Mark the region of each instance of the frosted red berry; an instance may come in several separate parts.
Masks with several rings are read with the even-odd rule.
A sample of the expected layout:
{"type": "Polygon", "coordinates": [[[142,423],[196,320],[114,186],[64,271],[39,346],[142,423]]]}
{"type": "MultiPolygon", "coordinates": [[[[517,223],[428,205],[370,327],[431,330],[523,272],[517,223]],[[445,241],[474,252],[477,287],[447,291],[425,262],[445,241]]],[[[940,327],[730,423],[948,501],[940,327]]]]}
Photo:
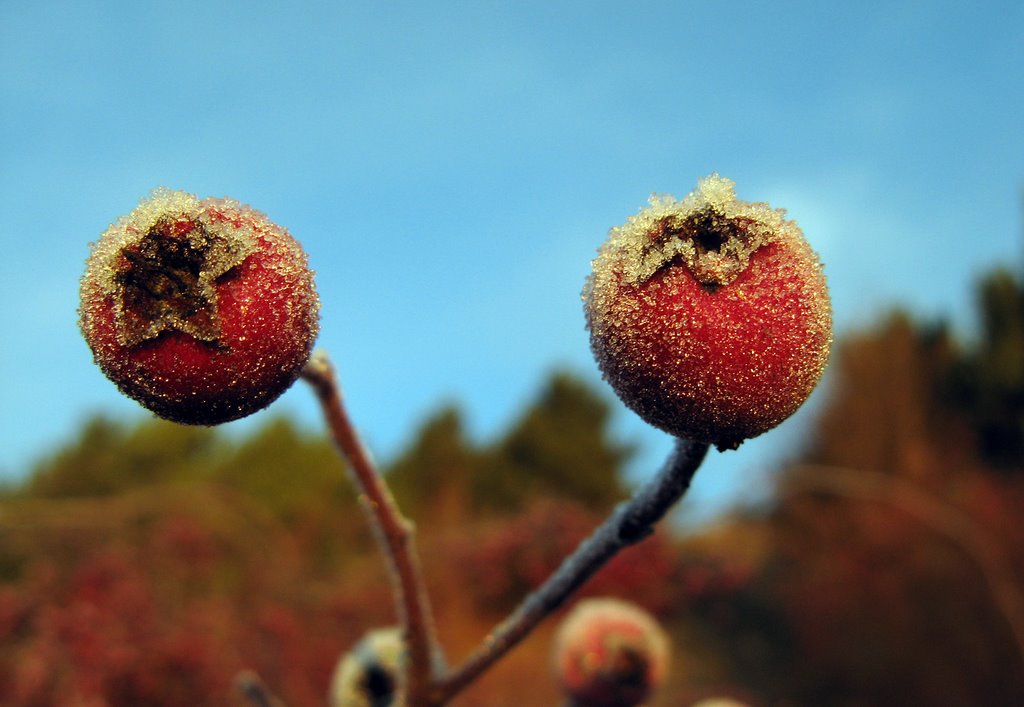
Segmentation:
{"type": "Polygon", "coordinates": [[[733,181],[714,175],[701,180],[695,190],[680,202],[670,197],[652,197],[649,207],[629,218],[626,224],[612,229],[595,262],[583,294],[592,347],[603,375],[623,401],[649,423],[676,436],[731,448],[778,425],[800,407],[819,381],[827,361],[831,340],[831,306],[821,263],[794,221],[785,219],[785,212],[762,203],[749,203],[736,199],[733,181]]]}
{"type": "Polygon", "coordinates": [[[612,598],[584,599],[573,609],[560,626],[555,640],[554,657],[555,675],[565,693],[580,707],[628,707],[643,703],[664,680],[667,671],[669,644],[667,636],[652,616],[636,605],[612,598]]]}
{"type": "Polygon", "coordinates": [[[229,199],[200,199],[190,194],[160,188],[105,231],[93,246],[81,284],[80,327],[100,369],[125,393],[161,417],[182,423],[213,425],[246,416],[267,406],[295,381],[309,357],[318,329],[319,302],[305,254],[295,239],[256,210],[229,199]]]}

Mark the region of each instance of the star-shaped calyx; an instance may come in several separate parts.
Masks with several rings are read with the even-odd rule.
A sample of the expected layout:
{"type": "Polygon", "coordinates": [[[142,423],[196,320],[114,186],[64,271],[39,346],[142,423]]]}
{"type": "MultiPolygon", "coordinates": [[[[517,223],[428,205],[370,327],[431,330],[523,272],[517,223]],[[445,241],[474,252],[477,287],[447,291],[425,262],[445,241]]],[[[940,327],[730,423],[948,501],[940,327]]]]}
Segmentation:
{"type": "Polygon", "coordinates": [[[155,338],[163,332],[177,330],[205,342],[216,344],[221,334],[216,285],[217,280],[242,263],[256,248],[252,236],[224,221],[213,222],[201,213],[169,215],[159,218],[139,237],[123,245],[113,269],[115,324],[119,342],[125,346],[134,346],[155,338]]]}
{"type": "Polygon", "coordinates": [[[604,253],[597,262],[601,268],[614,264],[614,268],[626,282],[640,286],[660,271],[681,260],[709,292],[730,284],[746,269],[751,257],[761,247],[778,240],[777,232],[784,227],[784,212],[770,208],[767,204],[742,202],[736,198],[733,181],[712,174],[699,182],[696,190],[680,202],[668,196],[652,196],[648,208],[629,218],[625,225],[611,229],[608,244],[601,249],[604,253]]]}

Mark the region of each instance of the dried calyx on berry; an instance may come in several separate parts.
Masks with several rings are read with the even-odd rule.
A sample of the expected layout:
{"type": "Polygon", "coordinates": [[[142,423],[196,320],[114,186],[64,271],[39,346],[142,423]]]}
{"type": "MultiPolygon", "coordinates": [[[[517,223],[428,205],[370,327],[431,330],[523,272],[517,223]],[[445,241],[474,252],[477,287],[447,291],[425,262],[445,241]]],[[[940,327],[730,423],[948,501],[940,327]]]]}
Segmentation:
{"type": "Polygon", "coordinates": [[[306,256],[296,240],[257,211],[229,199],[199,199],[191,194],[160,188],[109,228],[93,246],[81,284],[80,327],[99,367],[125,393],[161,417],[188,424],[216,424],[246,416],[268,405],[295,381],[309,357],[318,331],[319,302],[306,256]]]}
{"type": "Polygon", "coordinates": [[[610,232],[598,255],[583,292],[591,344],[602,373],[619,397],[647,422],[674,435],[717,445],[721,449],[736,448],[742,441],[771,429],[792,414],[808,397],[823,373],[831,342],[831,306],[821,263],[794,221],[785,219],[785,211],[736,199],[733,182],[713,174],[699,182],[696,190],[680,201],[664,196],[651,197],[650,205],[610,232]]]}
{"type": "Polygon", "coordinates": [[[553,661],[556,678],[574,707],[632,707],[645,701],[666,677],[669,654],[668,637],[652,616],[634,604],[612,598],[598,598],[580,601],[563,621],[556,635],[553,661]]]}

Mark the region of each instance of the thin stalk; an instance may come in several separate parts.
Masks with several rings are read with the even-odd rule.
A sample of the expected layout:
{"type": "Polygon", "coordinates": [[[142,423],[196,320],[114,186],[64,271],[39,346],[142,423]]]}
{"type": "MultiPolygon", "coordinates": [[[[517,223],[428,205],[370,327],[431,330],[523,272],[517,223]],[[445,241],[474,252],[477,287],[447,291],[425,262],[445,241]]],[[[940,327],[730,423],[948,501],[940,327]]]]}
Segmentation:
{"type": "Polygon", "coordinates": [[[270,692],[261,679],[254,671],[246,670],[238,674],[235,680],[236,688],[254,707],[285,707],[284,703],[270,692]]]}
{"type": "Polygon", "coordinates": [[[709,445],[680,439],[662,469],[629,500],[619,504],[609,518],[566,559],[544,584],[528,596],[505,620],[492,630],[478,649],[438,681],[430,704],[441,705],[462,690],[528,635],[533,628],[556,609],[574,592],[621,550],[642,540],[652,533],[655,525],[684,494],[707,452],[709,445]]]}
{"type": "Polygon", "coordinates": [[[414,526],[400,511],[389,489],[359,438],[344,405],[333,366],[325,353],[316,352],[301,375],[315,390],[334,441],[348,464],[352,477],[360,492],[360,500],[392,572],[392,586],[408,655],[404,702],[410,707],[425,707],[433,703],[429,700],[435,657],[440,654],[431,611],[414,542],[414,526]]]}

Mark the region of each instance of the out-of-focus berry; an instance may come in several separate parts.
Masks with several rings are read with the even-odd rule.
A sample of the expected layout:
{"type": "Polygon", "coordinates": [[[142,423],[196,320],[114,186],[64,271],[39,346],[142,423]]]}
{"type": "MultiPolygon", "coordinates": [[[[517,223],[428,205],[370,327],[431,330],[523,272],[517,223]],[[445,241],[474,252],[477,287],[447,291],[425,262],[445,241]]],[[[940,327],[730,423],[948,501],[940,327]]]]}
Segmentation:
{"type": "Polygon", "coordinates": [[[641,704],[664,679],[667,668],[669,648],[668,638],[652,616],[635,605],[617,599],[602,598],[584,600],[578,603],[559,627],[554,650],[554,666],[556,677],[564,691],[577,707],[630,707],[641,704]]]}
{"type": "Polygon", "coordinates": [[[330,707],[387,707],[394,704],[400,689],[401,673],[405,652],[400,629],[396,628],[373,629],[361,639],[350,652],[344,655],[339,662],[332,679],[329,695],[330,707]]]}

